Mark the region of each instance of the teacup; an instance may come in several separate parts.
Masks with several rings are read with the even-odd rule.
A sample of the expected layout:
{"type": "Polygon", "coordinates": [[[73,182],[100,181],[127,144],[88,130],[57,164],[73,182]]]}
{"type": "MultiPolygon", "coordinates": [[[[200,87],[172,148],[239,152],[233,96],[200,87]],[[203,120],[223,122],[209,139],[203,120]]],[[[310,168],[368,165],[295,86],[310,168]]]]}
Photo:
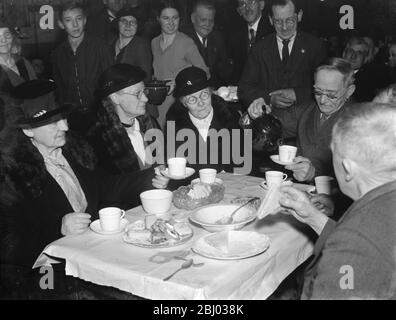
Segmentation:
{"type": "Polygon", "coordinates": [[[262,184],[268,188],[277,187],[281,186],[284,181],[288,178],[287,174],[284,173],[280,171],[266,171],[265,176],[265,182],[262,184]]]}
{"type": "Polygon", "coordinates": [[[207,168],[209,169],[203,169],[199,170],[200,181],[203,183],[211,184],[215,182],[216,180],[217,170],[207,168]]]}
{"type": "Polygon", "coordinates": [[[178,177],[182,177],[186,175],[186,168],[187,160],[184,158],[172,158],[168,159],[168,172],[170,176],[178,177]]]}
{"type": "Polygon", "coordinates": [[[285,163],[289,163],[293,162],[294,158],[296,157],[297,151],[297,147],[288,145],[283,145],[279,146],[279,159],[280,161],[285,163]]]}
{"type": "Polygon", "coordinates": [[[99,216],[101,228],[103,231],[107,231],[109,232],[119,230],[121,221],[124,217],[125,215],[125,211],[115,207],[107,207],[109,208],[104,208],[100,210],[99,211],[99,216]]]}
{"type": "Polygon", "coordinates": [[[332,186],[334,179],[333,177],[329,176],[318,176],[314,178],[315,182],[316,192],[319,194],[324,194],[331,195],[332,186]]]}

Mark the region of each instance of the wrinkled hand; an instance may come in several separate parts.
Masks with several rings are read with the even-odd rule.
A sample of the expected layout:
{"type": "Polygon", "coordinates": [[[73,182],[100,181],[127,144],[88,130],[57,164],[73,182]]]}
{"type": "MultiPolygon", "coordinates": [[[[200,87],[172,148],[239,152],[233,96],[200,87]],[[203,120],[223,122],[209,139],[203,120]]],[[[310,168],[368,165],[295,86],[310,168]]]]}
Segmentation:
{"type": "Polygon", "coordinates": [[[91,215],[90,215],[86,213],[70,213],[65,215],[62,219],[61,233],[65,236],[69,235],[73,235],[80,234],[84,232],[88,229],[88,227],[91,222],[91,215]]]}
{"type": "Polygon", "coordinates": [[[163,165],[154,168],[155,174],[156,175],[154,179],[153,177],[152,183],[153,187],[159,189],[163,189],[167,188],[170,179],[164,176],[163,176],[161,172],[165,170],[167,168],[163,165]]]}
{"type": "Polygon", "coordinates": [[[328,220],[328,217],[315,207],[312,203],[307,194],[292,187],[285,186],[281,188],[281,196],[280,203],[282,207],[286,209],[285,211],[294,216],[298,220],[309,225],[319,234],[320,234],[328,220]]]}
{"type": "Polygon", "coordinates": [[[285,165],[285,169],[292,171],[293,171],[293,175],[296,180],[301,182],[306,181],[310,181],[314,178],[315,174],[315,167],[314,167],[309,159],[299,156],[294,159],[294,160],[293,164],[286,166],[285,165]]]}
{"type": "Polygon", "coordinates": [[[271,108],[270,107],[266,105],[264,98],[258,98],[251,103],[248,109],[248,112],[251,118],[254,119],[258,118],[258,117],[262,116],[263,112],[263,107],[265,107],[265,110],[267,114],[271,112],[271,108]]]}
{"type": "Polygon", "coordinates": [[[331,198],[330,196],[323,194],[318,194],[320,195],[316,195],[312,196],[310,200],[313,205],[320,211],[327,216],[330,217],[334,214],[334,203],[331,198]]]}
{"type": "Polygon", "coordinates": [[[296,95],[294,89],[282,89],[271,92],[270,94],[269,94],[271,98],[271,105],[280,108],[287,108],[293,105],[296,101],[296,95]]]}

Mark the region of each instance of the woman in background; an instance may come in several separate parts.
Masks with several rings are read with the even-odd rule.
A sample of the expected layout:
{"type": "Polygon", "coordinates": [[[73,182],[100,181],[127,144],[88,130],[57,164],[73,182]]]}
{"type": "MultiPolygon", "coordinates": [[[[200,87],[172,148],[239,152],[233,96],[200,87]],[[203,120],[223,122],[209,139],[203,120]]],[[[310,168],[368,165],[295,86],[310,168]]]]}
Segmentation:
{"type": "Polygon", "coordinates": [[[168,95],[162,105],[158,106],[158,110],[159,114],[158,121],[161,127],[165,128],[166,115],[169,108],[175,100],[172,95],[173,90],[175,86],[175,76],[182,70],[191,66],[195,66],[202,69],[209,75],[209,71],[193,40],[183,33],[179,31],[179,27],[180,19],[179,10],[174,0],[161,0],[157,9],[157,19],[161,27],[161,34],[157,37],[153,39],[151,44],[153,56],[154,77],[159,80],[169,80],[170,88],[168,95]]]}

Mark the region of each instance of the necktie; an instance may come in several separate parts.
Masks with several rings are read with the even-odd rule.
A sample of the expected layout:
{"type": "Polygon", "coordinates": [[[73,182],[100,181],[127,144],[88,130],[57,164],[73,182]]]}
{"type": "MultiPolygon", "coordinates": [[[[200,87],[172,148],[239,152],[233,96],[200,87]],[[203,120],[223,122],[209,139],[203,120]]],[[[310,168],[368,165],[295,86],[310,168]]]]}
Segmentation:
{"type": "Polygon", "coordinates": [[[282,62],[285,66],[286,65],[289,57],[289,47],[288,49],[289,40],[282,40],[283,47],[282,50],[282,62]]]}
{"type": "Polygon", "coordinates": [[[203,39],[202,37],[203,50],[202,48],[203,58],[206,64],[208,64],[208,54],[207,39],[205,36],[203,39]]]}
{"type": "Polygon", "coordinates": [[[255,31],[252,27],[250,30],[249,28],[249,50],[252,47],[255,42],[255,31]]]}

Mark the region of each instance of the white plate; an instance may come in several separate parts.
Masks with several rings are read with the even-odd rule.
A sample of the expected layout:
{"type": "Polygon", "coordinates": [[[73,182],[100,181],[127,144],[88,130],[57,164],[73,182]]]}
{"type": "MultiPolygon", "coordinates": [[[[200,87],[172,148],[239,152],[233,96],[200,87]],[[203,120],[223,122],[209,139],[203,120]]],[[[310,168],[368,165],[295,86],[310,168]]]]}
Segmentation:
{"type": "Polygon", "coordinates": [[[190,234],[179,239],[178,240],[174,239],[167,240],[163,242],[156,244],[152,244],[149,239],[147,236],[147,238],[137,237],[136,238],[130,237],[125,233],[123,236],[123,240],[127,243],[140,247],[147,248],[165,248],[177,246],[185,243],[191,239],[193,235],[193,232],[191,228],[191,232],[190,234]]]}
{"type": "Polygon", "coordinates": [[[129,221],[126,219],[122,219],[120,222],[120,227],[118,230],[112,231],[105,231],[101,229],[100,221],[101,220],[97,219],[90,224],[90,229],[96,233],[104,235],[110,235],[117,234],[123,232],[126,226],[128,225],[129,221]]]}
{"type": "Polygon", "coordinates": [[[196,253],[205,257],[221,260],[237,260],[252,257],[260,254],[266,251],[270,245],[270,240],[266,235],[251,231],[225,231],[207,235],[197,240],[192,250],[196,253]]]}
{"type": "Polygon", "coordinates": [[[161,175],[162,174],[170,179],[177,180],[182,180],[187,178],[191,176],[195,173],[195,169],[188,167],[186,169],[186,174],[183,176],[171,176],[168,172],[168,168],[163,171],[161,171],[161,175]]]}
{"type": "Polygon", "coordinates": [[[272,161],[278,164],[286,166],[289,165],[293,164],[295,162],[284,162],[280,161],[279,156],[280,155],[271,155],[270,157],[272,161]]]}
{"type": "MultiPolygon", "coordinates": [[[[200,181],[201,183],[200,178],[199,178],[192,180],[191,183],[192,184],[200,183],[200,181]]],[[[222,184],[223,184],[223,180],[222,180],[218,178],[216,178],[215,183],[222,184]]]]}

